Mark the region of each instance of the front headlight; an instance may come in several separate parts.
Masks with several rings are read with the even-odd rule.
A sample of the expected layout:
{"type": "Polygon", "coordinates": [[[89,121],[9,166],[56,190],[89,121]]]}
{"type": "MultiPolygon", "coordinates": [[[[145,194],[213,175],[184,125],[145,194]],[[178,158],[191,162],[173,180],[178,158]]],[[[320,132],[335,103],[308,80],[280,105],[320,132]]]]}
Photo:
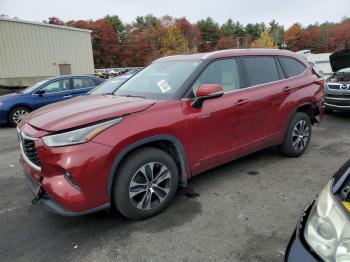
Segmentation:
{"type": "Polygon", "coordinates": [[[117,118],[119,119],[115,119],[101,123],[86,127],[67,132],[43,137],[43,141],[46,146],[51,147],[66,146],[85,143],[89,141],[103,131],[112,126],[120,122],[121,122],[122,118],[117,118]]]}
{"type": "Polygon", "coordinates": [[[323,259],[328,262],[341,262],[350,261],[350,223],[346,213],[336,203],[331,192],[331,188],[332,182],[330,181],[322,191],[319,196],[311,212],[307,222],[305,231],[304,233],[305,239],[311,248],[323,259]]]}

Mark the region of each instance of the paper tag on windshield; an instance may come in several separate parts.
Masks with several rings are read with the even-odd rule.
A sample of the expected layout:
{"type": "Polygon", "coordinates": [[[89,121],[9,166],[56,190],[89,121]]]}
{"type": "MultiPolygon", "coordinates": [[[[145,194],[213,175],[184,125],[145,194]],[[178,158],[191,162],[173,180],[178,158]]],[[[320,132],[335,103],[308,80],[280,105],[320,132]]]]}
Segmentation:
{"type": "Polygon", "coordinates": [[[171,88],[169,84],[168,84],[166,80],[162,80],[157,83],[157,84],[163,93],[165,93],[170,90],[171,90],[171,88]]]}

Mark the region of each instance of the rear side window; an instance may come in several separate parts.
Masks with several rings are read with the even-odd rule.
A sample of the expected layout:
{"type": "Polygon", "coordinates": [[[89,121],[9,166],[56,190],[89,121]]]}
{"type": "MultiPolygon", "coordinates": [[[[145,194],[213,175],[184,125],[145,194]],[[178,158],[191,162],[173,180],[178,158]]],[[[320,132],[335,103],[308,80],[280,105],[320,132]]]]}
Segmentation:
{"type": "Polygon", "coordinates": [[[74,89],[78,89],[92,87],[96,86],[96,84],[92,79],[88,78],[75,78],[77,79],[73,79],[74,89]]]}
{"type": "Polygon", "coordinates": [[[287,57],[279,57],[279,59],[286,72],[288,76],[288,77],[292,77],[297,76],[302,74],[306,69],[305,65],[293,58],[287,57]]]}
{"type": "Polygon", "coordinates": [[[275,61],[274,57],[264,56],[260,56],[262,57],[245,57],[244,59],[246,71],[247,78],[248,82],[248,86],[253,86],[263,84],[280,80],[278,69],[275,61]]]}

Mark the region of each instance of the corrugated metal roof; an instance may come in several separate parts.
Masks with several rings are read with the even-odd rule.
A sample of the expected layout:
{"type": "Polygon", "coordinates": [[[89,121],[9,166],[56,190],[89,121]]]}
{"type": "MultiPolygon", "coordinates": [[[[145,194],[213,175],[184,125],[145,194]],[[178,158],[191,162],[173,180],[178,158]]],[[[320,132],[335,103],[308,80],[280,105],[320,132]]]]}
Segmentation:
{"type": "Polygon", "coordinates": [[[63,26],[50,24],[46,24],[38,22],[29,21],[18,19],[13,19],[2,17],[0,17],[0,22],[1,20],[3,21],[14,22],[30,24],[35,25],[49,27],[53,27],[58,29],[71,30],[80,31],[90,33],[92,32],[92,30],[76,28],[72,27],[63,26]]]}

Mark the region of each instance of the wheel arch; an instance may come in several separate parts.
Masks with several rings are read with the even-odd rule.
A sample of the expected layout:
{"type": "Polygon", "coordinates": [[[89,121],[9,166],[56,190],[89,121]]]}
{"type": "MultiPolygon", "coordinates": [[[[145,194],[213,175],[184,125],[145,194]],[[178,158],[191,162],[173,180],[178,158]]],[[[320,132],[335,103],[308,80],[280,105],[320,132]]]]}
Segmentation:
{"type": "Polygon", "coordinates": [[[187,186],[188,174],[189,173],[187,164],[187,160],[184,148],[181,142],[175,137],[171,135],[167,135],[157,135],[142,139],[130,144],[121,151],[114,160],[110,171],[107,183],[107,194],[111,199],[112,193],[112,189],[114,180],[121,163],[129,154],[140,148],[147,146],[155,147],[160,149],[166,152],[173,158],[177,165],[180,173],[179,180],[179,185],[185,187],[187,186]]]}
{"type": "Polygon", "coordinates": [[[308,103],[304,103],[299,105],[295,108],[293,109],[288,118],[288,120],[287,124],[284,129],[284,140],[285,138],[289,124],[292,119],[297,112],[301,112],[305,113],[310,116],[311,124],[314,125],[315,123],[319,123],[319,122],[316,117],[316,116],[320,114],[319,109],[316,104],[309,102],[308,103]]]}
{"type": "Polygon", "coordinates": [[[26,104],[23,104],[22,103],[13,105],[11,107],[10,106],[7,112],[7,119],[9,122],[10,115],[11,113],[15,108],[22,107],[29,109],[31,111],[33,111],[33,108],[32,108],[26,104]]]}

